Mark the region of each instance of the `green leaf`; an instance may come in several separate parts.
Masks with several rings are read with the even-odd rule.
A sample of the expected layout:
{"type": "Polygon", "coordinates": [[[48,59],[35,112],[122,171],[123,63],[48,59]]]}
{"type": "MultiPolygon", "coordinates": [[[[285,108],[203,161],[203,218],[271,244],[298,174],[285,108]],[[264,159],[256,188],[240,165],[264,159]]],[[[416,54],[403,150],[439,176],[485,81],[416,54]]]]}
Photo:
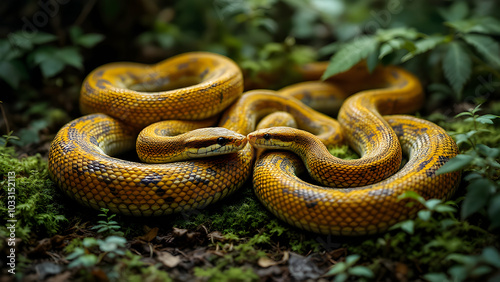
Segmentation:
{"type": "Polygon", "coordinates": [[[341,48],[344,43],[340,42],[334,42],[323,47],[318,50],[318,54],[319,56],[323,56],[330,55],[336,52],[341,48]]]}
{"type": "Polygon", "coordinates": [[[66,259],[71,260],[72,260],[80,256],[85,254],[85,250],[82,248],[75,248],[72,253],[69,254],[66,258],[66,259]]]}
{"type": "Polygon", "coordinates": [[[336,275],[342,273],[346,271],[348,267],[346,263],[344,262],[340,262],[332,266],[330,270],[325,274],[325,276],[329,276],[336,275]]]}
{"type": "Polygon", "coordinates": [[[435,207],[435,211],[441,213],[446,213],[450,212],[452,213],[456,212],[456,208],[453,207],[448,205],[442,204],[435,207]]]}
{"type": "Polygon", "coordinates": [[[451,159],[436,171],[436,175],[440,175],[446,173],[457,171],[463,169],[469,165],[473,161],[473,157],[469,155],[459,154],[457,156],[451,159]]]}
{"type": "Polygon", "coordinates": [[[377,47],[377,42],[374,37],[370,36],[366,36],[353,40],[353,41],[342,46],[342,47],[338,52],[333,55],[327,68],[322,77],[323,81],[324,80],[332,76],[346,71],[362,60],[367,58],[370,53],[374,51],[377,47]]]}
{"type": "Polygon", "coordinates": [[[481,256],[485,262],[486,262],[498,268],[500,268],[500,254],[498,250],[493,247],[489,246],[483,249],[481,256]]]}
{"type": "Polygon", "coordinates": [[[22,57],[23,53],[19,48],[14,48],[8,40],[0,40],[0,61],[9,61],[22,57]]]}
{"type": "Polygon", "coordinates": [[[352,275],[360,277],[373,278],[374,276],[374,274],[372,270],[367,267],[363,266],[355,266],[349,269],[348,268],[348,273],[352,275]]]}
{"type": "Polygon", "coordinates": [[[414,52],[416,49],[416,47],[414,43],[408,40],[399,38],[395,38],[390,40],[386,42],[381,46],[380,51],[379,59],[381,59],[392,52],[404,49],[410,52],[414,52]]]}
{"type": "Polygon", "coordinates": [[[480,277],[484,275],[488,274],[492,272],[492,268],[489,266],[483,265],[481,265],[475,268],[470,272],[470,276],[475,277],[480,277]]]}
{"type": "Polygon", "coordinates": [[[357,254],[352,254],[354,255],[350,255],[345,258],[345,261],[348,266],[352,266],[354,264],[359,260],[361,256],[357,254]]]}
{"type": "Polygon", "coordinates": [[[419,202],[424,205],[425,205],[425,199],[416,192],[412,191],[407,191],[399,196],[398,195],[398,200],[400,200],[408,198],[413,199],[419,202]]]}
{"type": "Polygon", "coordinates": [[[467,188],[468,192],[465,197],[462,207],[461,213],[461,217],[464,219],[477,212],[481,209],[485,207],[489,199],[490,195],[491,183],[489,179],[481,178],[482,179],[477,179],[470,183],[467,188]]]}
{"type": "Polygon", "coordinates": [[[56,57],[66,64],[74,67],[78,69],[82,69],[83,67],[83,58],[76,47],[65,47],[65,48],[58,49],[56,53],[56,57]]]}
{"type": "Polygon", "coordinates": [[[54,41],[57,39],[57,36],[56,36],[52,34],[41,32],[36,32],[32,38],[30,40],[33,44],[38,45],[40,45],[54,41]]]}
{"type": "Polygon", "coordinates": [[[484,57],[486,61],[492,64],[497,67],[500,66],[500,47],[499,43],[489,36],[476,34],[467,34],[462,37],[465,41],[476,49],[476,51],[484,57]]]}
{"type": "Polygon", "coordinates": [[[378,49],[376,49],[368,55],[366,62],[367,62],[367,67],[369,72],[371,73],[377,66],[379,61],[378,60],[378,49]]]}
{"type": "Polygon", "coordinates": [[[449,26],[460,32],[465,33],[471,33],[473,32],[487,34],[496,35],[500,34],[500,22],[498,19],[491,17],[482,17],[480,18],[474,18],[468,19],[449,22],[446,22],[445,25],[449,26]]]}
{"type": "Polygon", "coordinates": [[[418,212],[418,218],[419,218],[424,221],[428,221],[431,217],[432,212],[429,210],[422,210],[418,212]]]}
{"type": "Polygon", "coordinates": [[[442,200],[438,199],[430,199],[425,202],[425,204],[426,208],[430,210],[434,210],[436,206],[442,203],[442,200]]]}
{"type": "Polygon", "coordinates": [[[465,84],[471,75],[472,65],[470,58],[468,54],[459,42],[450,42],[448,45],[448,50],[444,57],[443,61],[443,65],[444,74],[446,78],[456,93],[460,94],[465,84]]]}
{"type": "Polygon", "coordinates": [[[40,64],[40,68],[42,73],[45,78],[49,78],[54,76],[61,72],[64,68],[65,66],[63,62],[57,59],[52,58],[48,58],[50,59],[45,60],[40,64]]]}
{"type": "Polygon", "coordinates": [[[496,148],[491,148],[483,144],[478,144],[477,147],[478,152],[483,156],[486,157],[496,158],[499,154],[500,153],[500,149],[496,148]]]}
{"type": "Polygon", "coordinates": [[[457,118],[463,116],[470,116],[470,117],[474,116],[472,112],[466,111],[468,112],[462,112],[454,116],[456,117],[453,118],[457,118]]]}
{"type": "Polygon", "coordinates": [[[398,228],[402,230],[411,235],[412,234],[414,233],[414,224],[415,224],[413,220],[408,220],[404,221],[397,223],[390,228],[390,230],[393,230],[398,228]]]}
{"type": "Polygon", "coordinates": [[[18,89],[21,80],[27,78],[27,72],[23,64],[17,61],[0,61],[0,78],[8,84],[14,89],[18,89]]]}
{"type": "Polygon", "coordinates": [[[446,274],[441,272],[442,273],[428,273],[422,276],[425,278],[425,279],[431,282],[445,282],[449,281],[449,280],[446,274]]]}
{"type": "Polygon", "coordinates": [[[456,1],[447,9],[438,9],[439,14],[447,21],[452,21],[461,20],[465,18],[468,14],[469,13],[469,9],[467,3],[464,1],[456,1]]]}
{"type": "Polygon", "coordinates": [[[416,29],[403,27],[402,28],[382,29],[378,29],[376,33],[376,37],[379,42],[385,42],[391,40],[395,38],[402,38],[410,40],[414,40],[415,39],[422,34],[416,31],[416,29]]]}
{"type": "Polygon", "coordinates": [[[93,254],[86,254],[79,257],[79,258],[71,262],[68,266],[70,268],[78,267],[80,266],[87,267],[91,267],[97,264],[98,260],[97,256],[96,256],[93,254]]]}
{"type": "Polygon", "coordinates": [[[492,228],[496,228],[500,227],[500,194],[497,193],[491,200],[489,204],[488,211],[488,215],[491,222],[491,226],[492,228]]]}
{"type": "Polygon", "coordinates": [[[100,42],[104,40],[105,36],[101,34],[93,33],[88,33],[90,34],[86,34],[79,37],[78,38],[75,43],[82,46],[86,48],[91,48],[93,47],[100,42]]]}
{"type": "Polygon", "coordinates": [[[82,245],[87,248],[89,248],[93,246],[97,245],[98,242],[97,239],[91,237],[87,237],[83,239],[82,245]]]}
{"type": "Polygon", "coordinates": [[[449,268],[448,272],[452,278],[452,281],[457,282],[459,282],[464,281],[467,276],[467,269],[465,266],[457,265],[456,265],[449,268]]]}
{"type": "Polygon", "coordinates": [[[348,274],[346,273],[340,273],[335,277],[334,282],[343,282],[347,280],[348,278],[348,274]]]}
{"type": "Polygon", "coordinates": [[[417,55],[424,53],[432,49],[433,49],[440,44],[444,43],[446,37],[439,35],[435,35],[433,36],[428,36],[414,43],[414,45],[415,49],[402,57],[400,62],[405,62],[411,59],[417,55]]]}

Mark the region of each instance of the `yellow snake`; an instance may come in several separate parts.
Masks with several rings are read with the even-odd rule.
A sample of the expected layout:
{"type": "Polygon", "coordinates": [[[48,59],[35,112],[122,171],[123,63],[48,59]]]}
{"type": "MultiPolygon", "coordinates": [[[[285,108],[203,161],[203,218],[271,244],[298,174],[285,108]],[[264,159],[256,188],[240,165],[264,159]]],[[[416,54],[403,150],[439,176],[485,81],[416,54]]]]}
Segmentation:
{"type": "Polygon", "coordinates": [[[290,147],[307,161],[307,169],[318,182],[339,187],[368,186],[359,188],[329,189],[308,184],[294,176],[302,170],[299,159],[289,152],[265,152],[255,164],[253,181],[257,197],[277,216],[293,225],[316,232],[340,235],[355,235],[382,232],[394,223],[413,216],[419,208],[406,208],[406,201],[396,200],[403,191],[414,190],[426,197],[446,198],[452,194],[458,183],[459,172],[437,177],[433,172],[457,153],[456,145],[446,132],[431,123],[408,117],[395,116],[382,118],[382,115],[403,113],[417,110],[422,101],[421,85],[414,76],[396,67],[379,68],[372,76],[356,68],[337,77],[337,86],[318,82],[295,85],[280,91],[258,90],[246,92],[239,98],[243,83],[239,69],[233,62],[222,56],[200,52],[181,55],[152,66],[119,63],[105,65],[93,71],[83,83],[80,104],[83,113],[93,113],[70,122],[61,129],[52,143],[49,155],[49,172],[61,189],[81,203],[94,208],[105,207],[115,212],[134,215],[162,215],[206,206],[237,190],[251,174],[254,152],[244,136],[256,147],[290,147]],[[339,113],[339,123],[327,116],[313,110],[298,100],[311,104],[313,93],[332,92],[341,100],[350,94],[370,88],[347,99],[339,113]],[[294,125],[311,133],[280,127],[253,132],[264,117],[278,111],[289,113],[294,117],[294,125]],[[155,152],[155,148],[160,147],[159,151],[171,153],[168,164],[146,164],[120,160],[110,156],[135,146],[137,133],[149,123],[137,140],[137,147],[141,159],[153,162],[163,162],[162,153],[155,152]],[[362,157],[358,160],[346,161],[327,156],[325,146],[334,146],[348,141],[362,157]],[[410,156],[408,163],[398,172],[386,180],[381,180],[397,171],[403,154],[397,138],[410,156]],[[216,130],[183,133],[197,128],[217,125],[217,113],[223,113],[216,130]],[[162,145],[162,139],[174,140],[173,145],[162,145]],[[185,121],[169,121],[151,124],[166,119],[181,119],[185,121]],[[194,154],[201,159],[184,160],[194,154]],[[217,157],[211,153],[226,153],[217,157]]]}

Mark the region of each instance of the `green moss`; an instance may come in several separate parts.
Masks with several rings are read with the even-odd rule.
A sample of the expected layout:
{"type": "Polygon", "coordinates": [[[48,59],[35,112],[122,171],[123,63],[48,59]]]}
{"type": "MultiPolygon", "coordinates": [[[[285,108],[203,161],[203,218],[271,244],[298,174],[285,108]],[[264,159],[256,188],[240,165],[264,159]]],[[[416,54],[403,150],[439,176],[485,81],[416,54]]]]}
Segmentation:
{"type": "Polygon", "coordinates": [[[352,150],[346,145],[341,145],[343,146],[339,146],[331,148],[329,150],[330,153],[335,156],[342,159],[356,159],[360,157],[352,150]]]}
{"type": "Polygon", "coordinates": [[[223,271],[217,268],[206,268],[204,269],[198,267],[194,269],[196,277],[209,279],[207,281],[258,281],[259,277],[258,275],[254,273],[252,269],[248,268],[243,268],[231,267],[223,271]]]}
{"type": "MultiPolygon", "coordinates": [[[[49,178],[48,173],[47,162],[38,154],[34,156],[24,157],[19,158],[15,153],[13,148],[0,146],[0,174],[4,176],[0,183],[2,191],[1,202],[7,203],[8,195],[15,196],[15,212],[10,211],[7,205],[3,204],[0,207],[0,217],[16,219],[16,237],[24,240],[28,239],[31,232],[35,232],[38,234],[43,234],[54,235],[60,228],[60,224],[67,220],[63,212],[63,206],[59,204],[62,200],[54,184],[49,178]],[[15,172],[15,194],[9,194],[8,187],[8,176],[10,172],[11,176],[15,172]]],[[[0,227],[0,234],[6,237],[8,231],[5,225],[0,227]]]]}

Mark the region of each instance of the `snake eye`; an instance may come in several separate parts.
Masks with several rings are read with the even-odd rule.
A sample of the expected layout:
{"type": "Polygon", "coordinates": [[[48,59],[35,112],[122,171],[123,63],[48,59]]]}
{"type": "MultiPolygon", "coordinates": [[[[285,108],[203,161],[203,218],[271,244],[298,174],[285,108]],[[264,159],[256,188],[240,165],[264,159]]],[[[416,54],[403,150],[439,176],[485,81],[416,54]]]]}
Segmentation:
{"type": "Polygon", "coordinates": [[[219,146],[224,146],[228,141],[227,139],[223,137],[219,137],[217,140],[217,144],[221,145],[219,146]]]}
{"type": "Polygon", "coordinates": [[[263,138],[266,140],[270,140],[271,136],[269,133],[267,133],[263,135],[263,138]]]}

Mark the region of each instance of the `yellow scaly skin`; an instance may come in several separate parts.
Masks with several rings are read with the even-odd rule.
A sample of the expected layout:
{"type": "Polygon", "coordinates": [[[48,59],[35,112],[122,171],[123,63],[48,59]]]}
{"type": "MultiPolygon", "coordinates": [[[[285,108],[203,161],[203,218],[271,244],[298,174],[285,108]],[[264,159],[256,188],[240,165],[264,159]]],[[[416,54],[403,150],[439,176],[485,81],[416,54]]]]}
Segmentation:
{"type": "MultiPolygon", "coordinates": [[[[254,152],[249,144],[236,153],[203,159],[163,164],[144,164],[120,160],[109,156],[132,147],[139,130],[151,123],[165,119],[202,119],[212,117],[222,111],[240,95],[242,87],[241,74],[233,62],[221,56],[204,53],[189,53],[172,58],[154,66],[121,63],[106,65],[93,71],[87,78],[82,87],[81,108],[83,113],[100,112],[109,114],[91,114],[73,121],[61,129],[52,143],[49,155],[49,170],[52,177],[67,194],[83,204],[95,208],[105,207],[117,213],[142,216],[162,215],[205,206],[216,201],[238,189],[249,176],[254,152]]],[[[247,92],[224,112],[218,125],[244,135],[251,133],[259,120],[267,114],[277,111],[288,112],[295,116],[298,127],[312,132],[324,143],[332,145],[343,143],[344,137],[339,134],[341,126],[330,118],[314,111],[294,98],[286,97],[273,91],[260,90],[247,92]]],[[[335,234],[365,234],[383,230],[386,225],[411,216],[403,211],[399,217],[395,213],[393,218],[362,218],[370,227],[358,226],[355,232],[349,232],[349,228],[328,219],[334,205],[315,214],[322,223],[327,221],[326,226],[304,225],[302,218],[290,219],[297,209],[311,211],[310,207],[302,206],[304,198],[301,193],[309,193],[309,190],[301,190],[295,194],[287,193],[283,190],[269,197],[286,197],[288,209],[268,207],[277,211],[277,215],[300,227],[319,232],[335,234]]],[[[382,99],[369,100],[376,105],[359,102],[360,108],[345,109],[344,119],[354,118],[352,124],[357,126],[364,118],[363,114],[375,112],[376,117],[388,113],[381,107],[385,104],[409,107],[405,110],[412,110],[410,97],[399,98],[405,85],[396,83],[401,74],[404,78],[406,73],[397,68],[387,77],[388,73],[381,74],[392,88],[379,95],[382,99]]],[[[276,191],[271,187],[258,185],[266,182],[273,183],[273,174],[266,172],[257,174],[257,168],[254,181],[259,191],[276,191]]],[[[372,135],[367,140],[396,136],[389,128],[383,136],[378,133],[380,126],[387,126],[387,122],[378,120],[379,124],[375,126],[367,124],[372,135]]],[[[378,84],[379,78],[371,85],[367,81],[353,87],[346,83],[345,92],[350,93],[372,87],[387,87],[378,84]]],[[[395,202],[396,193],[385,193],[382,201],[395,202]]],[[[380,196],[370,195],[363,199],[369,207],[380,196]]],[[[439,183],[447,186],[456,184],[453,180],[440,178],[439,183]]],[[[418,80],[410,76],[405,82],[413,85],[419,85],[418,80]]],[[[352,214],[345,212],[338,219],[347,218],[352,214]]],[[[450,195],[449,191],[444,188],[436,188],[450,195]]],[[[270,199],[265,196],[261,200],[265,203],[270,199]]],[[[358,133],[350,133],[354,136],[366,136],[358,133]]],[[[435,165],[436,161],[430,160],[428,165],[435,165]]],[[[353,203],[349,210],[358,209],[353,203]]],[[[345,73],[339,77],[350,77],[345,73]]],[[[357,76],[358,69],[352,73],[357,76]]]]}
{"type": "Polygon", "coordinates": [[[249,144],[236,153],[203,159],[163,164],[144,164],[117,159],[110,156],[134,148],[138,131],[144,126],[167,118],[184,119],[206,118],[219,113],[240,96],[242,89],[242,74],[234,62],[222,56],[206,53],[188,53],[172,58],[153,66],[134,64],[116,63],[103,66],[93,71],[86,79],[82,87],[81,108],[83,112],[104,112],[108,114],[90,114],[70,122],[59,131],[52,143],[49,153],[49,171],[52,178],[64,192],[82,204],[97,209],[103,207],[117,213],[140,216],[162,215],[204,207],[224,197],[239,188],[251,173],[252,150],[249,144]],[[180,85],[166,85],[177,79],[199,84],[172,90],[159,90],[180,85]],[[157,92],[133,91],[128,88],[140,87],[157,92]]]}
{"type": "MultiPolygon", "coordinates": [[[[435,175],[436,170],[458,153],[457,146],[451,137],[441,128],[433,123],[409,116],[385,116],[386,122],[395,130],[404,152],[409,156],[409,161],[397,173],[378,183],[356,188],[332,188],[310,184],[296,177],[306,169],[301,159],[291,152],[277,151],[266,151],[257,161],[254,168],[253,182],[256,195],[271,212],[284,221],[299,228],[319,233],[345,236],[373,234],[383,232],[396,223],[415,216],[420,207],[416,205],[408,206],[408,200],[398,200],[399,196],[408,191],[416,192],[426,199],[434,198],[447,199],[453,194],[460,180],[460,172],[435,175]]],[[[253,133],[249,139],[251,143],[259,142],[257,138],[262,140],[266,131],[253,133]]]]}
{"type": "MultiPolygon", "coordinates": [[[[339,113],[339,121],[346,140],[362,157],[355,160],[342,160],[329,155],[323,140],[315,139],[312,135],[295,129],[280,127],[257,130],[246,137],[255,148],[282,149],[291,150],[297,154],[274,151],[261,155],[254,168],[254,189],[258,197],[270,211],[283,220],[300,228],[324,234],[343,235],[364,235],[382,232],[395,223],[413,217],[420,207],[406,208],[407,201],[398,201],[398,197],[406,191],[415,191],[427,199],[432,198],[446,199],[452,195],[458,185],[460,178],[459,172],[436,176],[435,171],[459,152],[452,138],[440,127],[429,122],[408,116],[381,116],[388,114],[396,114],[414,111],[420,107],[423,98],[420,83],[416,77],[397,67],[377,68],[374,74],[357,86],[351,86],[352,82],[348,82],[347,92],[357,92],[345,101],[339,113]],[[316,186],[300,180],[296,175],[305,169],[316,180],[327,187],[316,186]],[[400,171],[401,146],[410,157],[409,162],[400,171]],[[368,86],[379,89],[358,92],[368,86]],[[305,167],[297,156],[304,161],[305,167]],[[357,187],[347,189],[339,187],[357,187]]],[[[367,78],[358,67],[351,71],[367,78]]],[[[345,85],[346,74],[342,74],[340,85],[345,85]]]]}

